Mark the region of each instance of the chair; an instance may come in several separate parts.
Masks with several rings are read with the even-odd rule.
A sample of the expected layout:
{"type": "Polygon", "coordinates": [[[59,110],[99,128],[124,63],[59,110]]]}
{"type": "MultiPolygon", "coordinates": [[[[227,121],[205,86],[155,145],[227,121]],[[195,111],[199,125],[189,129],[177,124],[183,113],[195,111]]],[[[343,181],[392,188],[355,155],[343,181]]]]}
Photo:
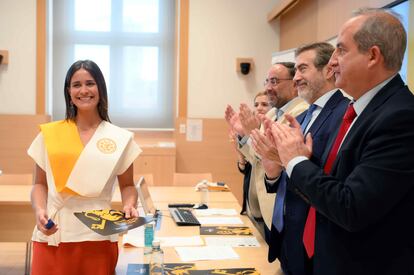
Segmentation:
{"type": "Polygon", "coordinates": [[[33,175],[31,174],[4,174],[4,173],[0,175],[0,185],[31,185],[33,182],[33,175]]]}
{"type": "Polygon", "coordinates": [[[148,184],[150,186],[154,186],[154,181],[153,174],[134,174],[134,182],[136,182],[143,176],[145,179],[146,184],[148,184]]]}
{"type": "Polygon", "coordinates": [[[173,178],[173,186],[194,186],[198,183],[203,180],[212,181],[212,174],[210,173],[174,173],[173,178]]]}

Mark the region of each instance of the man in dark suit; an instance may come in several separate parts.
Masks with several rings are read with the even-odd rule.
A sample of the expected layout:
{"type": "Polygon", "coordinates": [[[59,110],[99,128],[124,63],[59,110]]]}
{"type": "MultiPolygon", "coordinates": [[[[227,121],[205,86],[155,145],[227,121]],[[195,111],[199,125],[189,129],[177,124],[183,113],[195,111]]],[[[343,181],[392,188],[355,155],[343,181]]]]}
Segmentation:
{"type": "MultiPolygon", "coordinates": [[[[349,102],[335,86],[335,79],[332,67],[328,65],[331,56],[335,49],[331,44],[323,42],[304,45],[296,49],[295,53],[296,65],[296,73],[293,79],[298,90],[298,95],[310,104],[310,108],[296,118],[301,125],[303,133],[310,133],[314,139],[313,147],[312,162],[319,166],[323,165],[322,156],[330,136],[336,131],[349,102]]],[[[268,261],[273,262],[277,257],[285,274],[293,274],[297,275],[312,274],[312,263],[306,256],[302,242],[303,230],[309,206],[299,195],[287,189],[284,198],[284,211],[280,212],[281,217],[276,217],[278,211],[274,211],[274,220],[279,218],[283,219],[283,225],[280,229],[273,223],[269,248],[268,261]]],[[[258,131],[253,136],[253,145],[261,156],[267,179],[269,179],[267,188],[268,192],[277,192],[276,203],[282,195],[280,189],[282,184],[287,185],[286,173],[282,171],[277,159],[272,159],[271,155],[263,149],[265,136],[260,136],[258,131]]]]}
{"type": "Polygon", "coordinates": [[[390,12],[379,9],[365,9],[359,11],[342,26],[337,39],[337,48],[332,56],[330,63],[334,68],[336,79],[336,86],[343,89],[354,98],[355,102],[349,106],[337,135],[327,153],[328,158],[323,170],[310,160],[312,139],[307,137],[305,143],[297,123],[293,129],[280,124],[272,126],[272,131],[280,157],[290,179],[288,187],[302,193],[316,211],[316,220],[309,217],[305,227],[304,242],[313,258],[314,274],[357,275],[377,274],[382,275],[410,275],[414,274],[414,141],[414,97],[399,75],[406,44],[406,33],[400,21],[390,12]],[[313,227],[313,233],[306,229],[313,227]]]}

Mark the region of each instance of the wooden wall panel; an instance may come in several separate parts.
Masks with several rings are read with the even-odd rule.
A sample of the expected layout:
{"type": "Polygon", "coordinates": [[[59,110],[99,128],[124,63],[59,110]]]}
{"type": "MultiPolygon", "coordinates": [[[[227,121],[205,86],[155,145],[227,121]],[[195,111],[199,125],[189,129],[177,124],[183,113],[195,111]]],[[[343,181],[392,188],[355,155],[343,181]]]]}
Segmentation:
{"type": "Polygon", "coordinates": [[[175,137],[177,150],[176,155],[176,172],[181,173],[197,173],[210,172],[213,177],[213,181],[221,181],[227,183],[240,203],[242,202],[242,184],[243,178],[237,169],[236,163],[237,157],[233,147],[229,141],[228,134],[228,128],[224,119],[203,119],[203,140],[200,142],[192,142],[186,141],[186,135],[178,133],[179,124],[186,123],[186,118],[178,118],[176,121],[176,135],[175,137]]]}
{"type": "Polygon", "coordinates": [[[302,0],[280,17],[280,51],[298,47],[302,44],[311,42],[328,40],[337,34],[343,23],[350,18],[352,11],[361,7],[382,7],[394,1],[392,0],[349,0],[345,1],[341,0],[302,0]]]}
{"type": "Polygon", "coordinates": [[[175,171],[176,161],[176,148],[146,147],[140,147],[143,151],[141,155],[134,161],[134,174],[152,174],[154,179],[154,185],[172,185],[173,175],[175,171]]]}
{"type": "Polygon", "coordinates": [[[316,32],[317,32],[317,18],[315,15],[317,12],[317,1],[311,0],[304,0],[301,1],[286,13],[281,16],[280,23],[280,50],[289,49],[308,42],[313,40],[316,32]]]}
{"type": "Polygon", "coordinates": [[[154,185],[172,185],[173,174],[175,171],[176,161],[175,163],[176,151],[174,140],[174,135],[173,131],[135,131],[135,140],[144,152],[134,161],[134,175],[143,174],[153,174],[154,185]]]}
{"type": "Polygon", "coordinates": [[[32,235],[33,230],[36,223],[34,213],[30,204],[24,205],[12,205],[14,206],[0,204],[0,219],[3,221],[1,227],[0,242],[26,242],[30,240],[32,235]]]}
{"type": "MultiPolygon", "coordinates": [[[[318,6],[318,14],[316,22],[317,27],[315,35],[318,40],[320,36],[324,40],[328,39],[336,35],[338,31],[338,27],[340,24],[340,22],[344,22],[350,16],[345,13],[340,13],[338,10],[339,7],[336,1],[328,0],[317,0],[318,6]]],[[[349,5],[352,0],[348,1],[344,1],[343,5],[349,5]]]]}
{"type": "MultiPolygon", "coordinates": [[[[27,154],[27,150],[34,138],[39,132],[39,124],[50,121],[50,117],[43,115],[0,115],[0,169],[6,174],[29,174],[33,172],[34,162],[27,154]]],[[[166,142],[173,145],[173,134],[171,131],[159,132],[142,132],[136,133],[135,138],[137,142],[143,150],[142,154],[134,163],[134,174],[143,174],[148,173],[153,174],[155,186],[166,183],[172,184],[172,178],[175,171],[175,147],[165,147],[159,142],[166,142]]]]}
{"type": "Polygon", "coordinates": [[[27,154],[27,150],[33,140],[40,130],[38,125],[49,121],[51,117],[44,115],[0,115],[0,169],[5,173],[13,174],[26,173],[33,173],[34,162],[27,154]]]}

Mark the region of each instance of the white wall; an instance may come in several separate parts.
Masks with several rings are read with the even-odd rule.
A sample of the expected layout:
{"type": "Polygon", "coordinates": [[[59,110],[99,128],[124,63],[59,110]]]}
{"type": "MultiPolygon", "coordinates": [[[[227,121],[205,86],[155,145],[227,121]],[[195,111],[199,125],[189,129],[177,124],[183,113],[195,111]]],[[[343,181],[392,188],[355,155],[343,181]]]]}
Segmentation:
{"type": "MultiPolygon", "coordinates": [[[[242,102],[252,103],[254,95],[261,89],[264,76],[271,63],[272,52],[278,51],[279,41],[279,25],[277,21],[271,24],[267,22],[266,16],[278,0],[190,0],[189,37],[188,117],[221,118],[227,103],[237,106],[242,102]],[[254,68],[247,77],[236,72],[235,61],[237,57],[252,57],[254,61],[254,68]]],[[[35,114],[36,101],[36,0],[0,0],[0,49],[9,49],[9,64],[0,66],[0,114],[35,114]]]]}
{"type": "Polygon", "coordinates": [[[203,118],[223,118],[226,104],[230,104],[236,107],[242,102],[252,104],[254,96],[261,88],[265,75],[271,64],[272,53],[279,49],[279,21],[270,24],[266,21],[267,14],[279,0],[191,0],[189,11],[189,60],[188,91],[188,116],[203,118]],[[236,57],[252,57],[254,61],[254,69],[246,76],[236,72],[236,57]]]}
{"type": "Polygon", "coordinates": [[[9,51],[9,65],[0,65],[0,114],[35,114],[36,76],[36,0],[0,0],[0,49],[9,51]]]}

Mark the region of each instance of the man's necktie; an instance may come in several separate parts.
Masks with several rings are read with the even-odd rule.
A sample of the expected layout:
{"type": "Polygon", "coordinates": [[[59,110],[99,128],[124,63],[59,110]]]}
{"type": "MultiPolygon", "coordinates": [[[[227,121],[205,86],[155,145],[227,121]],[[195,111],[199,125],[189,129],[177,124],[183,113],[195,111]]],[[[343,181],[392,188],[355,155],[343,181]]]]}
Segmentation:
{"type": "MultiPolygon", "coordinates": [[[[338,152],[341,144],[349,128],[356,116],[356,115],[352,102],[346,111],[339,129],[337,136],[329,153],[327,160],[325,164],[324,169],[325,174],[329,174],[338,152]]],[[[310,207],[305,225],[303,237],[303,241],[308,257],[311,258],[314,253],[315,236],[316,224],[316,215],[314,207],[310,207]]]]}
{"type": "Polygon", "coordinates": [[[278,120],[282,117],[284,113],[281,109],[277,109],[276,114],[276,122],[278,120]]]}
{"type": "MultiPolygon", "coordinates": [[[[272,222],[277,230],[281,232],[283,228],[283,222],[284,202],[286,194],[287,180],[287,176],[285,172],[282,172],[277,191],[276,200],[274,206],[274,210],[272,222]]],[[[311,120],[313,111],[317,108],[317,105],[313,104],[311,104],[307,111],[306,115],[304,119],[301,124],[302,133],[303,131],[304,133],[307,126],[311,120]]]]}
{"type": "Polygon", "coordinates": [[[311,120],[312,119],[312,115],[314,111],[317,107],[317,105],[313,104],[311,104],[308,109],[304,119],[301,124],[301,127],[302,133],[305,133],[306,128],[311,120]]]}

